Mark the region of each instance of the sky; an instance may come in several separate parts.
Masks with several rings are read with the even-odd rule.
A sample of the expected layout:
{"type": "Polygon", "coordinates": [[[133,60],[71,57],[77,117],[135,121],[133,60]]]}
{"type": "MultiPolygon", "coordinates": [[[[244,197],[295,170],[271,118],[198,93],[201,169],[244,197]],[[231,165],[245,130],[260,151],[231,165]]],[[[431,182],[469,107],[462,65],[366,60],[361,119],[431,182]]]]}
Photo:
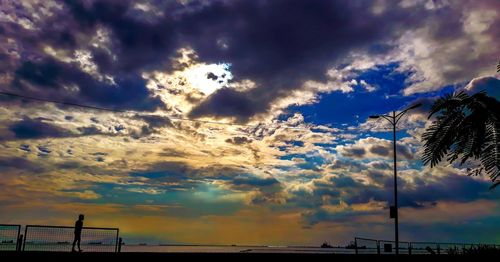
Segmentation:
{"type": "Polygon", "coordinates": [[[444,162],[433,168],[421,164],[421,135],[432,122],[427,113],[435,98],[458,90],[473,93],[483,90],[499,100],[500,76],[495,70],[500,56],[500,2],[496,0],[413,0],[341,1],[256,0],[102,1],[4,0],[0,2],[0,91],[26,96],[109,109],[100,110],[0,96],[0,223],[72,225],[80,212],[86,215],[85,226],[119,227],[125,242],[192,244],[295,245],[346,244],[356,236],[392,240],[394,223],[389,217],[393,189],[392,132],[384,119],[367,119],[370,115],[391,113],[420,102],[424,106],[408,112],[399,122],[397,136],[400,239],[410,241],[500,242],[500,190],[488,190],[491,183],[486,176],[467,177],[465,168],[444,162]]]}

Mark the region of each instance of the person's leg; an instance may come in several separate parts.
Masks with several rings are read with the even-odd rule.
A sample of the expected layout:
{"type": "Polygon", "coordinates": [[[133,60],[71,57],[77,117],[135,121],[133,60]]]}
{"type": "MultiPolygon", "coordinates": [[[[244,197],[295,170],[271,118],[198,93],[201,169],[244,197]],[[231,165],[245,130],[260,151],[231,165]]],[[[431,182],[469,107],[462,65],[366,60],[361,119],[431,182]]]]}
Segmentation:
{"type": "Polygon", "coordinates": [[[78,249],[81,253],[82,250],[80,246],[81,239],[79,236],[78,241],[78,249]]]}
{"type": "Polygon", "coordinates": [[[77,239],[75,236],[73,243],[72,244],[72,252],[75,252],[75,246],[77,239]]]}

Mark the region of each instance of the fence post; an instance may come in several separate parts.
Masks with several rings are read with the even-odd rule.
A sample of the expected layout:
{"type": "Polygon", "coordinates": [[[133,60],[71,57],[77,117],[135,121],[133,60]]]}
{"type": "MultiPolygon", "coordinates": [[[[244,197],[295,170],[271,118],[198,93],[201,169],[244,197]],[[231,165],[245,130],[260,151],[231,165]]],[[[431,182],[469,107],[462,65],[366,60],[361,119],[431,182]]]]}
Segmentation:
{"type": "Polygon", "coordinates": [[[22,251],[25,251],[25,247],[27,235],[27,231],[28,227],[26,224],[25,228],[25,232],[22,245],[22,251]]]}
{"type": "Polygon", "coordinates": [[[380,241],[378,240],[376,241],[377,245],[377,254],[380,255],[381,254],[380,245],[380,241]]]}
{"type": "Polygon", "coordinates": [[[20,251],[20,243],[22,243],[22,236],[24,235],[20,234],[21,232],[21,225],[18,225],[17,235],[16,250],[16,251],[20,251]]]}
{"type": "Polygon", "coordinates": [[[115,243],[115,253],[118,252],[119,244],[119,229],[117,229],[115,243]]]}
{"type": "Polygon", "coordinates": [[[358,254],[358,247],[357,242],[357,238],[355,238],[355,254],[358,254]]]}
{"type": "Polygon", "coordinates": [[[123,242],[121,237],[119,238],[118,247],[118,251],[120,254],[122,245],[123,242]]]}
{"type": "Polygon", "coordinates": [[[440,246],[438,242],[437,244],[437,253],[439,256],[440,252],[440,246]]]}
{"type": "Polygon", "coordinates": [[[412,253],[411,254],[412,248],[411,242],[408,242],[408,254],[411,255],[412,253]]]}
{"type": "Polygon", "coordinates": [[[16,251],[19,252],[23,250],[21,250],[22,248],[23,238],[23,234],[20,234],[17,240],[16,245],[16,251]]]}

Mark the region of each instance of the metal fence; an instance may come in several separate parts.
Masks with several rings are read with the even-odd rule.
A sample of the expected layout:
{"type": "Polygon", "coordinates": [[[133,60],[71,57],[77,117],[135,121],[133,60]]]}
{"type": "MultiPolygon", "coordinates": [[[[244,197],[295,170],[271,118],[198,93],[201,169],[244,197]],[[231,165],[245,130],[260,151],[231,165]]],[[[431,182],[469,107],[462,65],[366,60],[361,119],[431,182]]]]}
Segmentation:
{"type": "Polygon", "coordinates": [[[430,242],[412,242],[411,244],[412,250],[412,254],[441,254],[441,248],[439,244],[438,243],[430,242]]]}
{"type": "MultiPolygon", "coordinates": [[[[395,254],[396,250],[395,241],[381,240],[379,240],[379,244],[381,247],[381,254],[395,254]]],[[[399,245],[398,250],[399,250],[399,254],[411,254],[411,246],[409,242],[399,241],[399,245]]]]}
{"type": "MultiPolygon", "coordinates": [[[[441,254],[462,254],[469,250],[483,246],[488,246],[500,249],[500,245],[488,244],[455,243],[425,242],[413,242],[399,241],[399,254],[441,254]]],[[[355,244],[355,254],[395,254],[395,241],[373,239],[356,237],[354,242],[355,244]]]]}
{"type": "Polygon", "coordinates": [[[357,238],[356,236],[355,241],[355,253],[358,254],[379,254],[380,252],[380,248],[379,241],[374,239],[362,238],[357,238]]]}
{"type": "MultiPolygon", "coordinates": [[[[41,251],[64,252],[68,252],[72,250],[72,245],[74,238],[74,227],[60,226],[51,226],[27,225],[25,229],[24,240],[22,250],[25,251],[41,251]]],[[[84,227],[81,234],[81,247],[84,252],[118,252],[119,232],[119,228],[106,228],[84,227]]]]}
{"type": "Polygon", "coordinates": [[[17,251],[20,243],[19,240],[19,236],[21,227],[20,225],[4,224],[0,224],[0,251],[17,251]]]}

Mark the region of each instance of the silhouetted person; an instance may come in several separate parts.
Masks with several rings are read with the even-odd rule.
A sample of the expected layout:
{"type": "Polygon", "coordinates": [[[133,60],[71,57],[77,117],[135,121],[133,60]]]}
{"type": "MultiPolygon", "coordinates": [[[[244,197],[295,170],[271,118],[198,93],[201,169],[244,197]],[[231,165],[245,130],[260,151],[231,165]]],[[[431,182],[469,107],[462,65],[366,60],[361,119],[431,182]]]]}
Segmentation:
{"type": "Polygon", "coordinates": [[[82,251],[80,247],[81,237],[83,226],[84,215],[82,214],[80,214],[78,219],[75,223],[74,238],[74,240],[72,246],[72,252],[75,252],[75,245],[78,241],[78,248],[79,252],[83,252],[82,251]]]}

